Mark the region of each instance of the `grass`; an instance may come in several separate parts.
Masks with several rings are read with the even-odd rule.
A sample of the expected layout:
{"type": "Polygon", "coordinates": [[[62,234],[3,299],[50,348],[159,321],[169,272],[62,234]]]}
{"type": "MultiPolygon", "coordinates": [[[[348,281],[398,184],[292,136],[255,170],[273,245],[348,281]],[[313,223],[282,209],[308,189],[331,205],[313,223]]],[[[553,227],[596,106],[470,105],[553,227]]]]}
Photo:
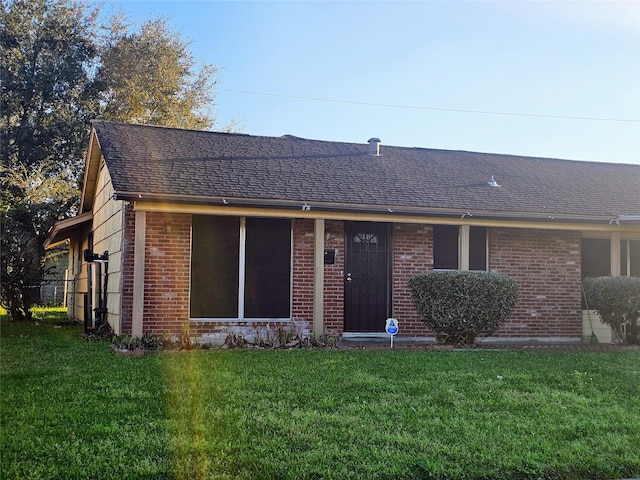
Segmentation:
{"type": "Polygon", "coordinates": [[[640,475],[640,354],[636,351],[559,353],[514,351],[369,351],[365,350],[257,351],[183,351],[132,357],[115,355],[104,342],[80,341],[81,328],[41,317],[37,324],[1,323],[0,476],[6,479],[88,478],[189,479],[273,478],[282,479],[421,479],[547,479],[625,478],[640,475]]]}

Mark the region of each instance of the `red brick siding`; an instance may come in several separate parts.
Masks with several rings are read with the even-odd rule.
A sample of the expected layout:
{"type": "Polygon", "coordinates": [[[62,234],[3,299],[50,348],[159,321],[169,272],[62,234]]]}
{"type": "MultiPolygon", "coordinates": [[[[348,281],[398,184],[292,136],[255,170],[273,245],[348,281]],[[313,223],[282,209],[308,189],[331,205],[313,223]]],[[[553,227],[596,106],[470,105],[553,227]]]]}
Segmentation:
{"type": "Polygon", "coordinates": [[[404,336],[431,336],[429,330],[423,326],[412,302],[408,282],[413,276],[430,272],[433,268],[433,230],[431,226],[407,224],[395,224],[393,231],[393,306],[392,310],[394,318],[398,320],[400,328],[399,335],[404,336]]]}
{"type": "MultiPolygon", "coordinates": [[[[582,333],[580,302],[580,255],[579,250],[580,234],[576,232],[511,229],[489,229],[489,261],[490,269],[514,278],[520,286],[520,296],[518,304],[511,317],[496,335],[504,337],[580,337],[582,333]]],[[[399,224],[394,227],[393,315],[400,321],[400,334],[407,336],[431,335],[430,331],[422,326],[411,300],[407,282],[414,275],[431,271],[433,266],[432,227],[399,224]]]]}
{"type": "Polygon", "coordinates": [[[124,217],[123,226],[122,260],[121,289],[121,309],[120,316],[122,333],[130,333],[132,326],[133,288],[134,253],[135,233],[135,214],[131,204],[125,204],[123,212],[124,217]]]}
{"type": "Polygon", "coordinates": [[[496,228],[489,230],[489,255],[490,269],[513,278],[519,285],[519,301],[511,317],[499,331],[497,336],[508,337],[582,337],[581,304],[581,281],[580,232],[496,228]]]}
{"type": "MultiPolygon", "coordinates": [[[[513,277],[520,286],[520,300],[511,318],[497,334],[504,337],[581,337],[582,330],[580,303],[580,232],[526,230],[500,228],[489,230],[489,269],[513,277]]],[[[147,236],[145,269],[144,332],[179,333],[185,323],[189,323],[192,334],[218,333],[227,330],[243,330],[260,329],[267,324],[251,322],[189,322],[190,246],[191,215],[179,214],[147,213],[147,236]],[[165,223],[171,224],[172,233],[165,233],[165,223]]],[[[404,336],[426,336],[431,334],[421,323],[412,303],[407,283],[412,276],[431,271],[433,267],[432,226],[397,224],[393,230],[393,314],[400,322],[400,334],[404,336]]],[[[292,317],[297,327],[303,330],[311,330],[313,321],[314,244],[314,220],[297,218],[293,223],[293,256],[292,317]]],[[[324,320],[326,333],[342,333],[344,305],[344,221],[327,221],[325,225],[325,248],[337,249],[336,264],[324,266],[325,279],[324,320]]],[[[128,205],[125,210],[125,227],[123,241],[122,312],[123,331],[130,331],[133,282],[134,213],[128,205]]]]}
{"type": "Polygon", "coordinates": [[[190,248],[191,214],[168,214],[148,212],[146,217],[145,279],[143,332],[170,333],[178,333],[189,320],[190,260],[190,248]],[[172,232],[164,231],[169,224],[172,232]]]}
{"type": "Polygon", "coordinates": [[[292,317],[295,322],[300,323],[307,329],[312,328],[313,322],[314,265],[314,220],[310,219],[297,219],[293,221],[293,280],[292,317]]]}
{"type": "Polygon", "coordinates": [[[342,334],[344,325],[344,271],[345,267],[344,234],[344,222],[340,221],[325,221],[325,248],[330,249],[336,249],[336,255],[335,264],[324,266],[324,326],[326,334],[342,334]]]}

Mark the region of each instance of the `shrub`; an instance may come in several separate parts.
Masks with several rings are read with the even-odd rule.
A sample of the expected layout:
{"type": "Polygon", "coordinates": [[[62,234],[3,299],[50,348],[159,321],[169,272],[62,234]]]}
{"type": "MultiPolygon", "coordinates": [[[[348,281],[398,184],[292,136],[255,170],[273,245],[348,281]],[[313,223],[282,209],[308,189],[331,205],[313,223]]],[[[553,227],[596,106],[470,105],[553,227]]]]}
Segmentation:
{"type": "Polygon", "coordinates": [[[337,344],[337,338],[335,335],[325,334],[317,336],[312,332],[309,336],[302,334],[297,328],[285,328],[280,326],[273,330],[268,324],[263,334],[257,333],[253,341],[248,341],[241,333],[230,333],[228,334],[222,347],[223,349],[242,348],[275,349],[325,348],[334,348],[337,344]]]}
{"type": "Polygon", "coordinates": [[[518,287],[514,280],[493,272],[461,271],[445,271],[419,275],[410,279],[409,284],[413,301],[423,323],[433,331],[439,343],[458,345],[473,345],[477,336],[488,336],[496,332],[504,321],[508,318],[517,301],[518,287]]]}
{"type": "Polygon", "coordinates": [[[627,343],[640,344],[637,321],[640,316],[640,278],[634,277],[614,276],[616,277],[597,277],[585,278],[583,283],[588,308],[597,310],[604,324],[611,326],[617,338],[627,343]]]}

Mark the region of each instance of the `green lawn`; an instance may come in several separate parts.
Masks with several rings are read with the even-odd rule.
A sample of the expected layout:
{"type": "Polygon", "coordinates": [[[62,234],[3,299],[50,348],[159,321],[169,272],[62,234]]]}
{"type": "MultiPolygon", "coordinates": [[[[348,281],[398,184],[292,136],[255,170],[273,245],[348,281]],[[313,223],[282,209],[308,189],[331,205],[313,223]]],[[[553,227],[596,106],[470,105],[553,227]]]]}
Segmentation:
{"type": "Polygon", "coordinates": [[[80,341],[81,327],[57,324],[59,319],[29,324],[1,323],[0,477],[6,479],[89,478],[112,479],[198,478],[357,479],[435,478],[452,479],[554,479],[617,478],[640,476],[640,355],[639,351],[555,353],[522,351],[365,351],[361,350],[269,351],[200,351],[168,352],[135,357],[116,356],[105,343],[80,341]]]}

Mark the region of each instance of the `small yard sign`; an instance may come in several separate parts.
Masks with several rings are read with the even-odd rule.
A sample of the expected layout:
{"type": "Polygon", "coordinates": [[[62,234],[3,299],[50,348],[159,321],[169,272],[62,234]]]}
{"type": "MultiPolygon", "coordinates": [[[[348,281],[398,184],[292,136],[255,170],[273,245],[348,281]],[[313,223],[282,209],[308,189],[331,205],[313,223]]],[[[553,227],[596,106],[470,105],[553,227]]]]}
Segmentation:
{"type": "Polygon", "coordinates": [[[397,320],[393,318],[388,318],[386,321],[385,331],[390,335],[391,344],[391,348],[393,348],[393,337],[398,333],[399,329],[397,320]]]}

